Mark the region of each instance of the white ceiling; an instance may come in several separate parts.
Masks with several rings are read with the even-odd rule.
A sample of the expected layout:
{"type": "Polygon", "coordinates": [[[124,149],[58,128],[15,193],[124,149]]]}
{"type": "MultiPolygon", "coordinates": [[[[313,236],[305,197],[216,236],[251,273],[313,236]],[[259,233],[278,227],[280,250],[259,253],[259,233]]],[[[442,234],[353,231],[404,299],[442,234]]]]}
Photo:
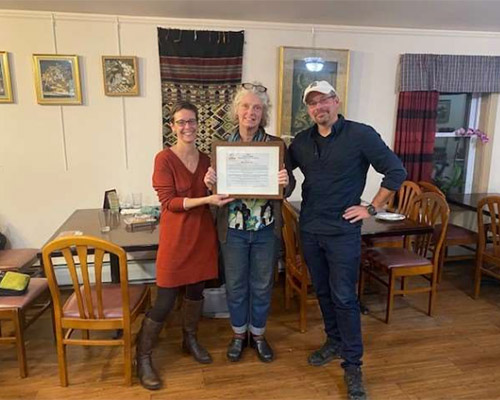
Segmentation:
{"type": "Polygon", "coordinates": [[[342,25],[415,28],[500,32],[500,0],[250,0],[89,0],[84,1],[70,0],[34,0],[30,1],[18,0],[0,0],[0,9],[29,10],[143,16],[207,19],[237,20],[342,25]]]}

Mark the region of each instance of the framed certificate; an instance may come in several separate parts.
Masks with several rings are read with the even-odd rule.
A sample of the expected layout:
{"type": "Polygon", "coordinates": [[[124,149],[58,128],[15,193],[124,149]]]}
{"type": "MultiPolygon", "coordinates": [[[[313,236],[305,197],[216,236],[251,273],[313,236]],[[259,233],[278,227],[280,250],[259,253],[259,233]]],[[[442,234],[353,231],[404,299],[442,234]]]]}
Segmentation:
{"type": "Polygon", "coordinates": [[[283,191],[278,182],[278,173],[284,163],[284,143],[280,141],[274,142],[214,142],[212,146],[212,162],[217,174],[217,182],[213,192],[221,194],[227,194],[235,198],[252,198],[283,199],[283,191]]]}

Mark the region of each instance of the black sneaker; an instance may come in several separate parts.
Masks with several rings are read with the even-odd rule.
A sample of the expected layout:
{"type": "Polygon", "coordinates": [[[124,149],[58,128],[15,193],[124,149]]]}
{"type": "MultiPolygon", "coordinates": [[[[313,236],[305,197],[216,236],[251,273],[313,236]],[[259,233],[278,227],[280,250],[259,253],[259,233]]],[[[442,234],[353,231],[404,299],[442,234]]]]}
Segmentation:
{"type": "Polygon", "coordinates": [[[340,359],[340,345],[334,342],[334,340],[328,337],[327,339],[321,348],[311,353],[308,358],[308,363],[312,366],[321,366],[326,364],[335,359],[340,359]]]}
{"type": "Polygon", "coordinates": [[[345,369],[344,376],[344,380],[347,386],[348,396],[348,400],[367,400],[367,398],[363,383],[362,372],[360,367],[351,367],[345,369]]]}

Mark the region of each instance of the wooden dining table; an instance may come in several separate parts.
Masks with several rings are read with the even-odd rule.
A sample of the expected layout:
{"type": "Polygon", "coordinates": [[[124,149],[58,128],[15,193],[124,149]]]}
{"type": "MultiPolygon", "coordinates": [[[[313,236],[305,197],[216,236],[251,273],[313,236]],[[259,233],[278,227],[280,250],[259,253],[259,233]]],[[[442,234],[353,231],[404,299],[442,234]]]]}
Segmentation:
{"type": "MultiPolygon", "coordinates": [[[[80,231],[84,235],[89,235],[101,238],[109,241],[121,247],[128,253],[150,251],[157,251],[159,240],[159,229],[157,225],[152,226],[151,229],[133,231],[127,230],[124,221],[124,217],[118,214],[111,224],[111,230],[105,233],[101,233],[98,215],[99,209],[77,209],[62,224],[47,241],[46,244],[58,237],[64,232],[80,231]]],[[[431,232],[432,228],[424,224],[418,224],[412,221],[406,219],[401,221],[382,221],[375,218],[371,218],[363,221],[362,231],[362,237],[367,239],[377,237],[384,237],[398,235],[407,235],[422,234],[431,232]]],[[[119,281],[119,264],[116,256],[110,255],[110,265],[111,281],[115,283],[119,281]]],[[[301,202],[292,200],[291,204],[299,213],[301,202]]],[[[39,259],[42,260],[41,253],[38,253],[39,259]]]]}
{"type": "MultiPolygon", "coordinates": [[[[402,236],[422,234],[433,232],[433,228],[425,224],[415,222],[408,219],[405,219],[397,221],[386,221],[378,219],[375,217],[371,217],[371,218],[363,220],[361,231],[362,238],[367,239],[394,236],[402,236]]],[[[300,214],[301,205],[301,201],[290,201],[290,203],[295,210],[300,214]]]]}
{"type": "Polygon", "coordinates": [[[500,196],[500,193],[471,193],[469,194],[448,194],[446,197],[448,202],[450,203],[471,211],[477,211],[477,206],[480,200],[486,197],[493,196],[500,196]]]}
{"type": "MultiPolygon", "coordinates": [[[[131,231],[127,229],[124,220],[124,216],[117,214],[111,218],[110,231],[105,233],[101,232],[98,214],[101,209],[78,209],[71,214],[67,219],[54,233],[46,242],[46,244],[58,237],[64,232],[70,232],[79,231],[83,235],[88,235],[97,237],[111,242],[121,247],[128,253],[150,251],[155,251],[158,249],[159,237],[159,230],[157,225],[152,225],[151,228],[131,231]]],[[[119,266],[118,257],[110,254],[110,265],[111,281],[115,283],[119,282],[119,266]]],[[[40,252],[39,259],[42,260],[40,252]]],[[[59,256],[56,252],[55,256],[59,256]]]]}

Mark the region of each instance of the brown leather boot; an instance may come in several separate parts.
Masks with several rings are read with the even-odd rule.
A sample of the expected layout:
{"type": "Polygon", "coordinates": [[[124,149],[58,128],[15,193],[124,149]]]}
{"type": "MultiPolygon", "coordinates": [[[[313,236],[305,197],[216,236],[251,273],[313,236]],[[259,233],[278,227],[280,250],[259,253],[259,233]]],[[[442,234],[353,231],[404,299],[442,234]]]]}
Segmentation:
{"type": "Polygon", "coordinates": [[[145,315],[138,335],[136,349],[137,375],[143,387],[150,390],[159,390],[162,386],[162,382],[155,370],[151,360],[152,350],[163,327],[163,323],[156,322],[145,315]]]}
{"type": "Polygon", "coordinates": [[[190,300],[184,297],[183,306],[183,341],[182,346],[184,351],[192,355],[197,362],[204,364],[212,363],[212,359],[207,350],[198,343],[197,339],[198,323],[201,316],[203,300],[190,300]]]}

